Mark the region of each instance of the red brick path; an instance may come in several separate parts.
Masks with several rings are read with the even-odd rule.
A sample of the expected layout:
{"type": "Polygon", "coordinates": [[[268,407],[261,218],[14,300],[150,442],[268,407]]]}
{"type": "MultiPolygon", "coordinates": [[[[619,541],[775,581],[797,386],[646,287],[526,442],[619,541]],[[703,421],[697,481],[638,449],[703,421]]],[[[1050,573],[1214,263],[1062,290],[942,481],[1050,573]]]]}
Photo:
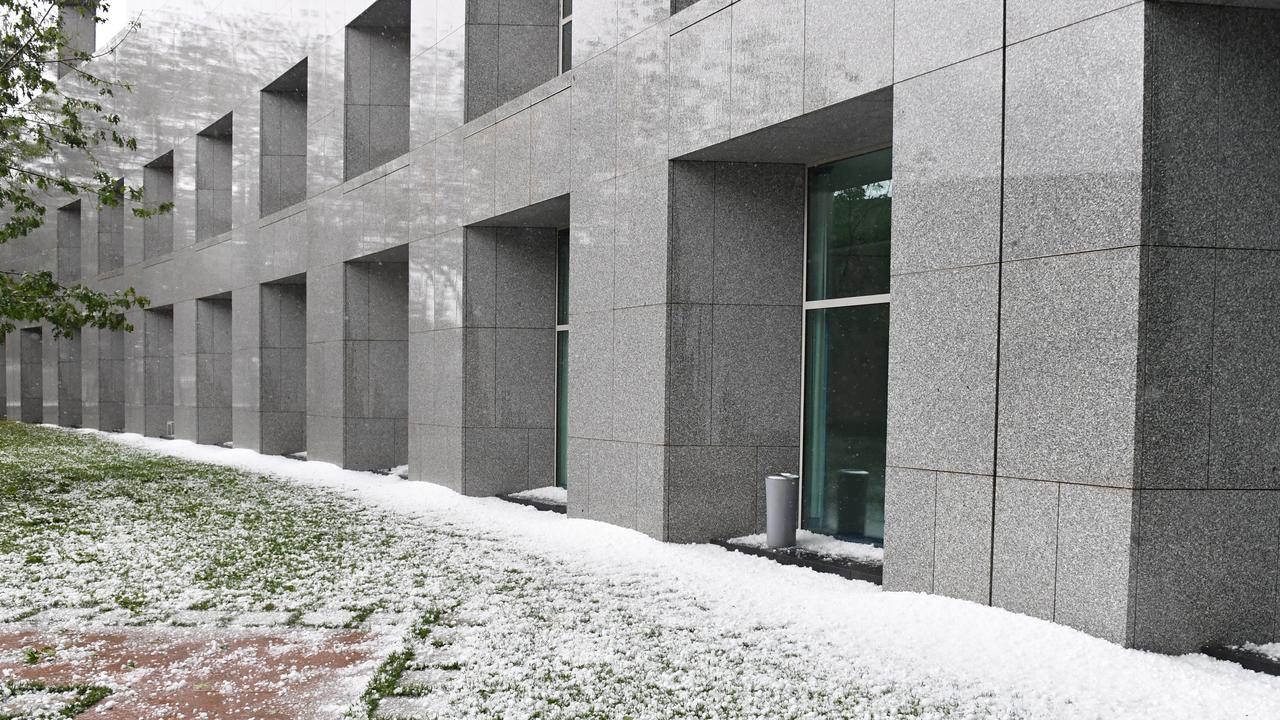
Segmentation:
{"type": "Polygon", "coordinates": [[[358,697],[374,666],[387,652],[390,640],[362,631],[302,629],[240,629],[155,627],[63,630],[10,627],[0,630],[0,676],[9,681],[38,681],[48,684],[105,685],[116,690],[111,696],[79,717],[100,720],[147,720],[154,718],[296,720],[336,717],[358,697]],[[34,666],[24,664],[21,649],[53,647],[53,657],[34,666]]]}

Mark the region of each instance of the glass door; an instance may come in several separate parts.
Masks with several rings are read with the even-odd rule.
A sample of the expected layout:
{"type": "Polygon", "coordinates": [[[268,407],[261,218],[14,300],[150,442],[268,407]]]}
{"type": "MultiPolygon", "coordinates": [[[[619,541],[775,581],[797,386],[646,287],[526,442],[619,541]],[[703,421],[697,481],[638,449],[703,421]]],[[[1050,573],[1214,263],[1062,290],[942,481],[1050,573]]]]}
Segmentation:
{"type": "Polygon", "coordinates": [[[888,363],[890,218],[892,189],[890,148],[810,169],[809,182],[805,317],[805,346],[802,526],[809,530],[851,540],[880,543],[883,539],[888,363]]]}

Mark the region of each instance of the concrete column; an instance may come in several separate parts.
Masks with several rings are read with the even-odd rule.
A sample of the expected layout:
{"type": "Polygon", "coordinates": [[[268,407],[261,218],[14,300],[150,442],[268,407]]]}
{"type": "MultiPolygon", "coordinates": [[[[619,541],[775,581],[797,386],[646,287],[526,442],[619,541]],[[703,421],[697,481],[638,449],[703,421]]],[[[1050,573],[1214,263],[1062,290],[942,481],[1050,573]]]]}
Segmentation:
{"type": "Polygon", "coordinates": [[[83,407],[84,381],[82,369],[82,356],[83,350],[82,335],[78,334],[70,338],[59,338],[55,340],[57,356],[57,424],[67,427],[81,427],[83,423],[83,407]]]}
{"type": "MultiPolygon", "coordinates": [[[[985,44],[939,52],[932,25],[919,18],[902,30],[901,64],[913,72],[895,86],[890,348],[886,491],[885,588],[932,592],[982,603],[989,603],[992,590],[991,564],[992,502],[1000,281],[1001,108],[1002,56],[997,51],[952,63],[957,53],[983,52],[985,44]],[[937,517],[954,518],[953,522],[936,522],[937,517]]],[[[1021,572],[1036,564],[1017,561],[1020,555],[1011,551],[1008,564],[999,564],[995,588],[998,603],[1027,614],[1052,614],[1052,600],[1044,607],[1031,587],[1037,582],[1033,571],[1017,581],[1004,571],[1021,572]]],[[[975,36],[999,45],[1000,17],[969,17],[975,36]]]]}
{"type": "MultiPolygon", "coordinates": [[[[987,13],[969,16],[967,42],[930,42],[936,22],[909,12],[898,26],[899,68],[911,68],[894,91],[894,221],[885,587],[939,593],[1055,620],[1119,642],[1130,641],[1134,415],[1142,190],[1144,6],[1136,5],[1091,19],[1071,18],[998,52],[1001,17],[987,13]]],[[[1010,33],[1017,36],[1025,18],[1010,18],[1010,33]]]]}
{"type": "Polygon", "coordinates": [[[185,300],[173,304],[172,309],[173,434],[175,438],[197,441],[199,430],[198,422],[197,371],[197,347],[199,330],[197,323],[197,307],[201,300],[185,300]]]}
{"type": "Polygon", "coordinates": [[[99,390],[98,363],[99,352],[98,348],[99,334],[97,330],[90,328],[86,328],[80,333],[81,351],[82,399],[82,426],[88,428],[99,428],[99,390]]]}
{"type": "Polygon", "coordinates": [[[53,336],[52,328],[44,325],[41,340],[42,349],[41,354],[42,365],[41,372],[42,377],[41,386],[42,423],[50,424],[59,424],[59,356],[58,339],[53,336]]]}
{"type": "Polygon", "coordinates": [[[409,462],[411,479],[434,482],[463,493],[463,395],[464,375],[463,352],[465,331],[463,326],[464,262],[464,230],[458,229],[410,244],[409,355],[409,462]]]}
{"type": "MultiPolygon", "coordinates": [[[[234,447],[262,451],[260,435],[263,429],[260,404],[262,323],[260,315],[261,286],[252,285],[231,292],[230,309],[230,390],[229,405],[231,417],[231,441],[234,447]]],[[[296,366],[299,384],[305,383],[305,360],[296,366]]],[[[304,450],[305,446],[296,449],[304,450]]]]}
{"type": "Polygon", "coordinates": [[[1206,643],[1232,644],[1275,640],[1280,625],[1280,384],[1274,365],[1280,346],[1280,212],[1275,199],[1280,190],[1280,131],[1273,119],[1280,117],[1280,11],[1190,4],[1149,3],[1145,7],[1146,53],[1145,195],[1138,329],[1133,489],[1129,519],[1129,643],[1174,654],[1191,651],[1206,643]]]}
{"type": "Polygon", "coordinates": [[[126,314],[128,321],[134,328],[133,332],[125,335],[123,342],[125,352],[122,364],[125,431],[145,435],[146,377],[145,373],[147,310],[133,310],[126,314]]]}
{"type": "Polygon", "coordinates": [[[345,290],[344,264],[338,263],[310,270],[307,275],[306,296],[306,331],[307,343],[306,378],[306,434],[308,458],[342,465],[344,460],[344,437],[345,383],[343,350],[345,290]]]}

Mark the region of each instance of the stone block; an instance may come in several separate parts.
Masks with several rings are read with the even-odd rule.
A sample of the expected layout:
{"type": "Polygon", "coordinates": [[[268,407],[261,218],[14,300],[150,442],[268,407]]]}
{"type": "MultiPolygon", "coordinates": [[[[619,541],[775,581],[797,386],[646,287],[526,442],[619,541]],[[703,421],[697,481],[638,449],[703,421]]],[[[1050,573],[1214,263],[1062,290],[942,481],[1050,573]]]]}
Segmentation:
{"type": "Polygon", "coordinates": [[[995,438],[996,372],[999,268],[991,265],[960,269],[898,276],[893,281],[889,361],[887,454],[889,464],[977,474],[991,473],[995,438]]]}

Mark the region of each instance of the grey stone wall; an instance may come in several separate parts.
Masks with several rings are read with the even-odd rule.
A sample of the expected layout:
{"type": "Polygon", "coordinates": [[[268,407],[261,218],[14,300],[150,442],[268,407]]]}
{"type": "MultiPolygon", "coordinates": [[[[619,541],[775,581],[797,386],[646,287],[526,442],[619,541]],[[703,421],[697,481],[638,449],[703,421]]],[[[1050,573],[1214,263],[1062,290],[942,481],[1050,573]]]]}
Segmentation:
{"type": "Polygon", "coordinates": [[[57,253],[56,279],[61,283],[72,284],[81,279],[81,253],[82,241],[81,202],[77,201],[58,209],[56,215],[57,253]]]}
{"type": "MultiPolygon", "coordinates": [[[[147,209],[155,210],[165,203],[173,202],[175,198],[175,188],[173,151],[169,151],[145,167],[143,173],[143,185],[147,209]]],[[[142,252],[142,259],[148,259],[158,257],[173,251],[174,245],[174,215],[170,213],[160,213],[144,219],[144,226],[142,252]]]]}
{"type": "Polygon", "coordinates": [[[266,216],[305,201],[307,176],[307,110],[308,62],[304,60],[262,90],[260,97],[260,204],[259,211],[261,216],[266,216]]]}
{"type": "Polygon", "coordinates": [[[460,491],[473,495],[495,495],[555,484],[554,426],[556,291],[556,229],[480,227],[465,230],[465,295],[462,343],[462,467],[460,491]]]}
{"type": "Polygon", "coordinates": [[[195,369],[196,441],[205,444],[218,444],[232,441],[232,401],[232,298],[221,297],[197,300],[195,308],[195,369]]]}
{"type": "Polygon", "coordinates": [[[802,342],[805,182],[805,166],[707,162],[679,162],[672,164],[666,372],[665,418],[667,511],[665,535],[673,540],[731,537],[752,532],[763,523],[763,473],[799,470],[801,371],[799,348],[802,342]]]}
{"type": "Polygon", "coordinates": [[[97,211],[96,237],[97,241],[97,259],[96,263],[97,273],[103,273],[121,269],[124,263],[124,200],[118,196],[117,205],[100,207],[97,211]]]}
{"type": "Polygon", "coordinates": [[[220,119],[196,136],[196,242],[202,241],[229,231],[232,226],[232,146],[233,119],[230,114],[220,119]]]}
{"type": "Polygon", "coordinates": [[[261,285],[261,333],[260,396],[261,426],[260,451],[274,455],[306,451],[306,327],[306,281],[289,282],[261,285]]]}
{"type": "Polygon", "coordinates": [[[379,0],[345,29],[345,97],[343,125],[344,178],[350,179],[403,154],[409,149],[410,47],[410,3],[406,0],[379,0]]]}
{"type": "Polygon", "coordinates": [[[39,423],[44,421],[43,394],[43,377],[44,373],[43,356],[43,340],[41,328],[29,328],[20,331],[20,409],[22,422],[39,423]]]}
{"type": "Polygon", "coordinates": [[[122,431],[125,427],[125,352],[127,340],[125,333],[99,330],[97,344],[97,377],[93,387],[97,394],[98,415],[96,428],[108,431],[122,431]]]}
{"type": "Polygon", "coordinates": [[[343,466],[357,469],[383,469],[405,464],[407,460],[407,414],[408,392],[407,348],[408,317],[408,263],[397,259],[377,260],[344,263],[343,379],[343,466]]]}
{"type": "Polygon", "coordinates": [[[1280,633],[1280,525],[1280,413],[1280,379],[1271,360],[1280,344],[1276,319],[1280,299],[1280,212],[1274,198],[1280,179],[1280,57],[1280,13],[1263,10],[1159,4],[1147,8],[1146,173],[1150,190],[1145,201],[1136,416],[1132,641],[1142,646],[1175,653],[1191,649],[1190,637],[1230,643],[1280,633]]]}
{"type": "MultiPolygon", "coordinates": [[[[144,393],[143,434],[150,436],[165,436],[172,433],[175,420],[175,389],[174,324],[177,307],[145,309],[142,335],[143,381],[144,393]]],[[[183,383],[192,376],[184,375],[179,378],[183,383]]],[[[184,323],[182,327],[190,328],[192,324],[184,323]]],[[[191,302],[182,307],[191,308],[191,302]]]]}
{"type": "Polygon", "coordinates": [[[57,352],[57,424],[68,427],[80,427],[83,422],[83,381],[82,358],[82,337],[78,335],[70,338],[59,338],[55,341],[57,352]]]}
{"type": "Polygon", "coordinates": [[[467,3],[466,42],[466,120],[474,119],[554,78],[559,72],[560,0],[473,0],[467,3]]]}

